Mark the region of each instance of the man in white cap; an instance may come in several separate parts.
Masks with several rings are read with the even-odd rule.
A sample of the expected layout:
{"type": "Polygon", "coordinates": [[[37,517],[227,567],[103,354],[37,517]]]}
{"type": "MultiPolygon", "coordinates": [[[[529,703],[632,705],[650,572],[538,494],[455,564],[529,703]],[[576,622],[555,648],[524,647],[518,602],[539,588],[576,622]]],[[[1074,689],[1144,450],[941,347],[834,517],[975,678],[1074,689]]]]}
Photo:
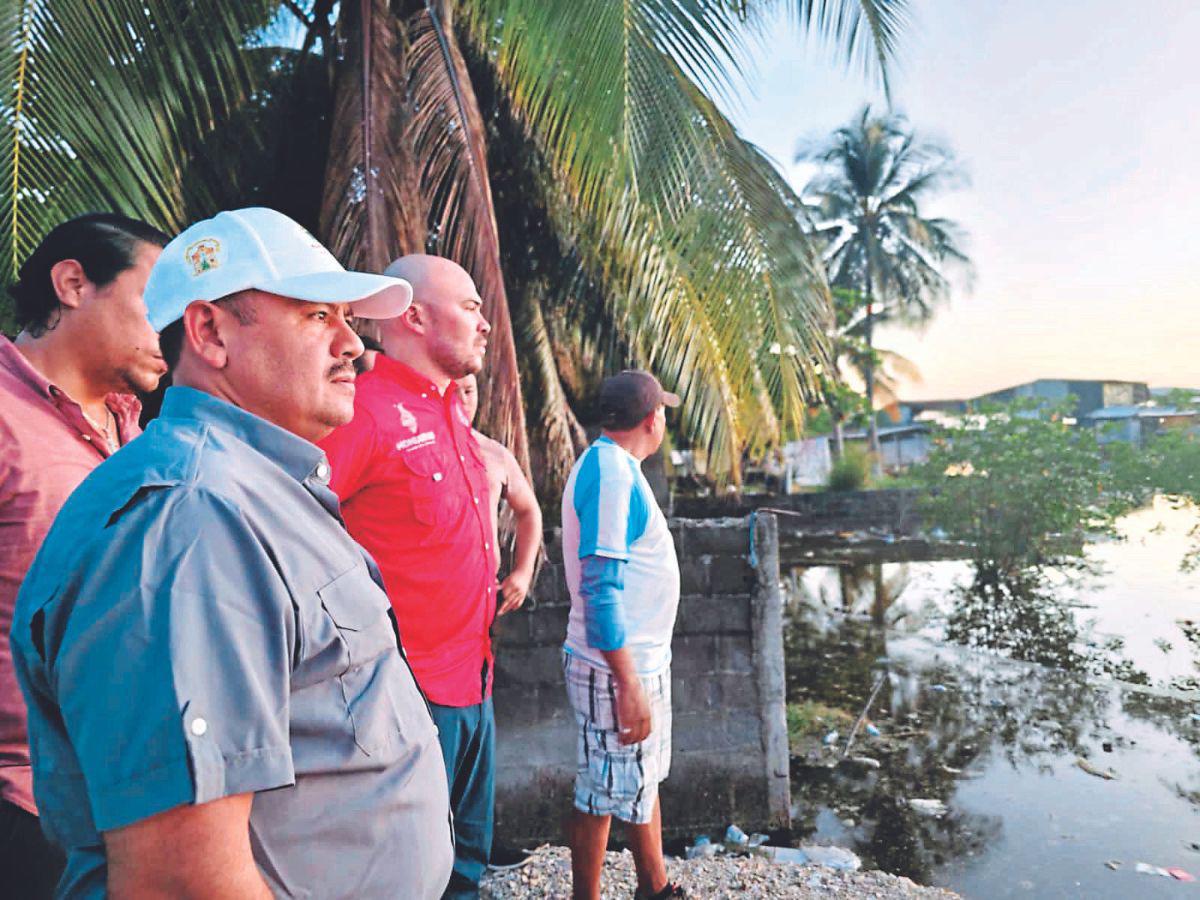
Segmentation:
{"type": "Polygon", "coordinates": [[[158,419],[136,440],[97,468],[67,500],[18,595],[12,640],[18,675],[27,700],[36,796],[47,832],[68,854],[58,896],[429,898],[439,896],[450,875],[453,853],[446,779],[435,728],[404,656],[376,564],[344,531],[325,456],[313,443],[351,418],[355,391],[353,361],[363,350],[348,317],[395,317],[411,303],[411,286],[401,279],[349,272],[295,222],[269,209],[243,209],[198,223],[170,242],[155,265],[143,296],[174,377],[158,419]]]}

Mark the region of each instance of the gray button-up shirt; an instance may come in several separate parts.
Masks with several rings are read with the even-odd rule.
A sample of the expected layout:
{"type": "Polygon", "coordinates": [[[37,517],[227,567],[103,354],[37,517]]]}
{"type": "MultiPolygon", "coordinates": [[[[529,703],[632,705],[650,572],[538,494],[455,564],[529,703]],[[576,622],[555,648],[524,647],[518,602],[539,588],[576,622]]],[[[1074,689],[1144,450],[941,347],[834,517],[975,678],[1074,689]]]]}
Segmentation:
{"type": "Polygon", "coordinates": [[[17,597],[12,643],[17,671],[28,705],[35,794],[46,832],[69,853],[60,896],[103,897],[107,878],[102,833],[173,808],[254,791],[250,825],[252,850],[262,875],[278,896],[328,898],[437,897],[448,880],[453,856],[445,772],[434,726],[402,653],[378,569],[342,527],[336,498],[326,486],[329,465],[317,447],[251,414],[197,390],[175,387],[168,390],[159,420],[85,479],[60,512],[17,597]]]}

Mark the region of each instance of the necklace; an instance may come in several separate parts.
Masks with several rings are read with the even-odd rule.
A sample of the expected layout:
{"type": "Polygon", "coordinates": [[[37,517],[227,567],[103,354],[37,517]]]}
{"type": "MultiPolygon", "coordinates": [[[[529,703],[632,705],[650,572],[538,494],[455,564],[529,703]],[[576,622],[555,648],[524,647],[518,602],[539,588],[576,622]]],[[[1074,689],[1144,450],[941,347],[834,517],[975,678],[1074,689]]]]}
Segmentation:
{"type": "Polygon", "coordinates": [[[114,415],[109,408],[105,405],[105,424],[101,425],[89,416],[86,411],[82,411],[85,419],[95,430],[103,436],[110,456],[119,449],[119,429],[114,415]]]}

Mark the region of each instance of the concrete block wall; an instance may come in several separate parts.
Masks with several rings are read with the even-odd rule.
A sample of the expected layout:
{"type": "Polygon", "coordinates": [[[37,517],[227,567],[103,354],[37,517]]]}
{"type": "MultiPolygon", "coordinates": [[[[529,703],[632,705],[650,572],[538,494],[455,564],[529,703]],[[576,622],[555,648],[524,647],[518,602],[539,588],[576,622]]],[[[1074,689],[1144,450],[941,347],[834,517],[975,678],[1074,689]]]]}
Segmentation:
{"type": "MultiPolygon", "coordinates": [[[[671,521],[681,572],[681,600],[672,647],[673,753],[671,775],[662,790],[665,830],[670,834],[720,827],[734,820],[749,829],[786,824],[789,803],[778,784],[778,770],[787,771],[786,733],[781,757],[775,728],[784,720],[782,640],[763,639],[762,622],[772,605],[768,590],[778,582],[778,556],[754,567],[750,556],[750,518],[671,521]]],[[[545,840],[562,840],[562,819],[570,808],[576,756],[574,715],[567,704],[561,666],[561,649],[570,608],[557,535],[547,535],[548,562],[524,608],[499,620],[495,628],[497,661],[495,690],[498,742],[497,799],[497,843],[513,847],[545,840]]]]}
{"type": "Polygon", "coordinates": [[[778,496],[758,495],[719,497],[679,497],[674,500],[674,515],[693,518],[744,516],[759,508],[766,507],[788,511],[802,517],[804,531],[808,532],[878,530],[900,535],[916,534],[922,526],[919,514],[921,491],[914,489],[889,489],[837,492],[826,491],[778,496]]]}

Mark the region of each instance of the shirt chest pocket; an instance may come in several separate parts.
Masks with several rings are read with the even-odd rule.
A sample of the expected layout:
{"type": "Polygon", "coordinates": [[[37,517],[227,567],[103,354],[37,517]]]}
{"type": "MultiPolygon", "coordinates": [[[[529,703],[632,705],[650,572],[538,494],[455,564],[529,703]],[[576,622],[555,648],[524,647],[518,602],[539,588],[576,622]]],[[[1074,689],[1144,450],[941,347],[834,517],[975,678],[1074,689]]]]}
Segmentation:
{"type": "Polygon", "coordinates": [[[417,449],[398,451],[397,462],[405,485],[404,492],[412,506],[412,515],[418,522],[435,529],[446,524],[455,518],[462,500],[461,496],[456,497],[454,486],[460,484],[461,480],[455,477],[455,461],[445,457],[433,447],[425,447],[417,449]]]}
{"type": "Polygon", "coordinates": [[[336,629],[338,639],[344,648],[344,668],[339,662],[337,677],[345,706],[353,727],[355,744],[368,756],[380,753],[399,739],[403,729],[400,705],[395,701],[405,686],[401,683],[393,684],[407,668],[400,655],[386,596],[364,568],[355,568],[337,578],[317,591],[321,605],[336,629]]]}

